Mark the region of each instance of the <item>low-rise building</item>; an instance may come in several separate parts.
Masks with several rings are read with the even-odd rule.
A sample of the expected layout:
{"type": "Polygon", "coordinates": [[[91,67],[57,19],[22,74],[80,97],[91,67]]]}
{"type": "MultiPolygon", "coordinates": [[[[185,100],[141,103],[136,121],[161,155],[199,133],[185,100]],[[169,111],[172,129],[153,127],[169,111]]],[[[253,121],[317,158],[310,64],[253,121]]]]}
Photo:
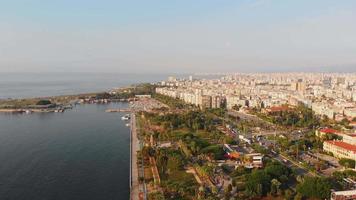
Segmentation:
{"type": "Polygon", "coordinates": [[[336,134],[340,131],[334,130],[336,129],[326,128],[321,128],[323,129],[319,129],[315,131],[315,135],[320,138],[322,138],[329,134],[336,134]]]}
{"type": "Polygon", "coordinates": [[[243,156],[246,158],[247,158],[245,162],[246,165],[245,166],[253,167],[254,168],[259,168],[263,167],[263,160],[264,156],[260,153],[250,153],[252,154],[247,154],[243,156]]]}
{"type": "Polygon", "coordinates": [[[331,193],[331,200],[355,200],[356,198],[356,190],[349,190],[347,191],[336,191],[331,193]]]}
{"type": "Polygon", "coordinates": [[[356,157],[356,145],[349,144],[343,141],[324,141],[323,145],[323,149],[324,151],[332,153],[334,157],[340,158],[355,159],[356,157]]]}
{"type": "Polygon", "coordinates": [[[229,144],[224,144],[223,148],[224,152],[225,150],[226,156],[227,157],[230,159],[236,159],[240,158],[240,153],[239,153],[235,150],[231,148],[229,144]]]}

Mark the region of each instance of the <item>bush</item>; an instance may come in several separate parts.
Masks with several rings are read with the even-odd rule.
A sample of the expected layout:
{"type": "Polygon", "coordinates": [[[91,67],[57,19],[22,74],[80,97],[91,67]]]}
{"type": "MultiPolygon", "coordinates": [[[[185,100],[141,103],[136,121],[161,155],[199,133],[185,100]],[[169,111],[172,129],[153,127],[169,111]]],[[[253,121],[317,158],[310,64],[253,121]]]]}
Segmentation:
{"type": "Polygon", "coordinates": [[[38,105],[49,105],[53,103],[49,100],[40,100],[35,104],[38,105]]]}

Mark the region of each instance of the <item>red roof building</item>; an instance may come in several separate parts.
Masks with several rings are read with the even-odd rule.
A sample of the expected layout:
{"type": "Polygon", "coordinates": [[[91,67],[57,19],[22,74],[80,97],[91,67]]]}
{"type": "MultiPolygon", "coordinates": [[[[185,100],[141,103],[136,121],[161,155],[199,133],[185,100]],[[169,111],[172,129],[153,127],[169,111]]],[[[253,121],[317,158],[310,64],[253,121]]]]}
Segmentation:
{"type": "Polygon", "coordinates": [[[333,153],[334,156],[338,158],[342,158],[355,159],[356,157],[356,145],[349,144],[342,141],[325,141],[323,144],[323,149],[324,151],[333,153]]]}
{"type": "Polygon", "coordinates": [[[315,133],[317,137],[322,137],[328,134],[336,134],[336,136],[339,132],[340,134],[340,132],[334,129],[330,128],[321,128],[323,129],[316,130],[316,131],[315,133]]]}

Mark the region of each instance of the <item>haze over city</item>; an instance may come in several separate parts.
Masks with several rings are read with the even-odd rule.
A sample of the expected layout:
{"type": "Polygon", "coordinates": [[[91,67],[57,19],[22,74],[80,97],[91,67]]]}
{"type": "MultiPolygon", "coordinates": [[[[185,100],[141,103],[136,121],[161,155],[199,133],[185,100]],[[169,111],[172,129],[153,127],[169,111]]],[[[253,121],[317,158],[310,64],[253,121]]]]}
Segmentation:
{"type": "Polygon", "coordinates": [[[20,1],[2,1],[0,8],[0,72],[82,72],[146,73],[243,72],[304,71],[319,72],[355,72],[356,66],[356,2],[350,0],[342,1],[320,0],[310,1],[306,0],[290,1],[259,0],[223,1],[206,0],[188,1],[166,1],[162,0],[148,1],[104,1],[80,0],[44,1],[34,0],[20,1]]]}

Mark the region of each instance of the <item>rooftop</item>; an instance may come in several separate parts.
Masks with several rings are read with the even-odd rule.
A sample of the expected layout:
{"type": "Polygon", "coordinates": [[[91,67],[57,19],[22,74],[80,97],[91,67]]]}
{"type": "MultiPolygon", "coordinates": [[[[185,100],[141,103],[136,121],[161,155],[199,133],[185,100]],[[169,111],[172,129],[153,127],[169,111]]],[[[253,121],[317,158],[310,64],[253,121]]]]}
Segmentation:
{"type": "Polygon", "coordinates": [[[346,195],[347,196],[352,195],[356,195],[356,190],[350,190],[346,191],[341,191],[333,192],[333,194],[338,195],[346,195]]]}
{"type": "Polygon", "coordinates": [[[269,109],[266,109],[270,112],[276,112],[287,111],[291,109],[287,106],[272,106],[274,107],[270,107],[269,109]]]}
{"type": "Polygon", "coordinates": [[[342,141],[325,141],[325,142],[336,146],[347,150],[356,152],[356,145],[349,144],[342,141]]]}
{"type": "Polygon", "coordinates": [[[336,130],[331,128],[324,128],[319,130],[321,131],[319,132],[328,133],[336,133],[340,132],[336,130]]]}

